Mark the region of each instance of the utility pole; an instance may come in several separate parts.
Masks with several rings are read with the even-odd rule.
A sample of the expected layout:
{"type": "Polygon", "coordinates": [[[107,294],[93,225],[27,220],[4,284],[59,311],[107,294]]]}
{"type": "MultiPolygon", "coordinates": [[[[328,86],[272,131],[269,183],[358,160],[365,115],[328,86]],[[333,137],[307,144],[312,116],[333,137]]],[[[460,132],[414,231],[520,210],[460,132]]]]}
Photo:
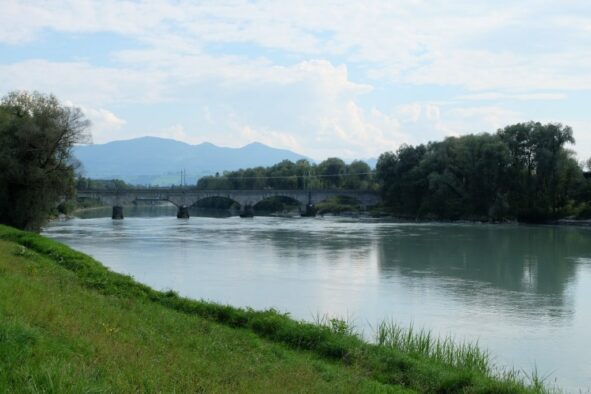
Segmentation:
{"type": "Polygon", "coordinates": [[[186,170],[184,169],[182,169],[180,173],[180,186],[182,187],[186,186],[186,170]]]}

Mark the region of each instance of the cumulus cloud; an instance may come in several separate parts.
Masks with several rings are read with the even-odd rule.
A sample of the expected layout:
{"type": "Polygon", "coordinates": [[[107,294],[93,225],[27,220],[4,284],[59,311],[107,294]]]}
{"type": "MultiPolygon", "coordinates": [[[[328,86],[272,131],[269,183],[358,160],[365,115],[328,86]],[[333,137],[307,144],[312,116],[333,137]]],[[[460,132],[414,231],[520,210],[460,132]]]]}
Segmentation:
{"type": "MultiPolygon", "coordinates": [[[[591,63],[590,7],[583,2],[549,2],[543,6],[533,0],[517,3],[506,1],[491,3],[464,0],[452,3],[441,1],[428,2],[416,1],[396,2],[368,1],[361,4],[330,1],[320,2],[254,2],[243,0],[209,3],[154,1],[115,1],[69,0],[46,2],[37,1],[21,2],[11,0],[4,4],[0,24],[0,41],[15,43],[35,39],[46,29],[67,32],[111,32],[128,36],[149,44],[155,52],[170,51],[179,56],[198,56],[212,43],[245,43],[311,57],[340,55],[350,63],[366,65],[369,75],[418,84],[456,84],[475,90],[501,87],[505,89],[589,89],[591,80],[586,71],[591,63]]],[[[149,61],[149,51],[121,56],[149,61]]]]}
{"type": "Polygon", "coordinates": [[[87,117],[91,120],[95,128],[99,129],[103,128],[108,129],[118,129],[122,127],[126,122],[122,119],[118,118],[115,114],[105,109],[90,109],[84,108],[83,111],[87,117]]]}
{"type": "Polygon", "coordinates": [[[145,103],[166,100],[165,74],[156,71],[94,66],[85,62],[60,62],[34,59],[10,64],[0,64],[0,85],[9,90],[35,90],[52,93],[65,100],[71,100],[75,102],[94,107],[116,102],[136,102],[145,103]]]}
{"type": "MultiPolygon", "coordinates": [[[[534,112],[524,113],[524,105],[533,102],[567,102],[578,95],[589,96],[591,89],[591,7],[586,1],[547,1],[525,0],[518,3],[507,0],[494,2],[462,0],[451,3],[443,0],[386,2],[375,0],[349,2],[304,0],[296,3],[235,0],[207,2],[155,0],[151,1],[89,0],[5,0],[0,15],[0,44],[16,47],[42,41],[46,32],[83,36],[106,32],[134,43],[109,52],[106,64],[77,59],[74,53],[50,60],[32,54],[27,58],[4,60],[0,54],[0,85],[8,90],[25,89],[51,92],[89,108],[115,108],[127,122],[118,122],[104,113],[93,114],[102,134],[94,140],[150,134],[172,137],[193,143],[207,141],[233,146],[255,140],[292,149],[319,158],[333,155],[357,157],[374,155],[403,143],[418,143],[460,133],[493,130],[515,121],[540,116],[534,112]],[[126,110],[171,103],[186,111],[164,110],[154,124],[126,114],[126,110]],[[410,87],[454,90],[449,96],[437,101],[422,97],[403,97],[410,87]]],[[[590,116],[579,115],[581,123],[590,116]]]]}
{"type": "Polygon", "coordinates": [[[75,107],[79,108],[91,123],[90,130],[93,142],[105,142],[117,138],[117,131],[121,129],[126,123],[126,121],[120,118],[112,112],[103,108],[91,108],[75,104],[74,102],[67,100],[63,102],[63,104],[70,107],[75,107]]]}

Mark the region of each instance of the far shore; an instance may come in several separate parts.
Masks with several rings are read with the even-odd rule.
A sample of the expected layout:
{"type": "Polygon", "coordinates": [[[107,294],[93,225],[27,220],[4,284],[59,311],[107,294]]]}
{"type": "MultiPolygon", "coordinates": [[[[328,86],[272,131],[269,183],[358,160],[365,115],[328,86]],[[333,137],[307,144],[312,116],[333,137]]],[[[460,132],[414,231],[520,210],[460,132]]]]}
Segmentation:
{"type": "MultiPolygon", "coordinates": [[[[373,213],[369,211],[344,211],[342,212],[330,212],[320,213],[315,216],[320,217],[338,217],[354,219],[378,219],[394,221],[398,221],[402,223],[421,223],[476,224],[507,224],[530,225],[546,225],[577,226],[584,227],[591,226],[591,219],[581,219],[567,218],[552,220],[540,223],[522,222],[513,219],[499,220],[498,221],[481,219],[469,219],[447,220],[428,218],[414,218],[402,217],[383,212],[373,213]]],[[[108,208],[108,205],[78,208],[66,215],[61,214],[51,220],[66,220],[76,217],[76,213],[90,212],[108,208]]],[[[254,215],[264,217],[268,216],[275,217],[285,217],[279,212],[275,214],[268,214],[254,215]]],[[[130,205],[124,207],[133,207],[130,205]]],[[[292,218],[296,216],[288,216],[292,218]]]]}

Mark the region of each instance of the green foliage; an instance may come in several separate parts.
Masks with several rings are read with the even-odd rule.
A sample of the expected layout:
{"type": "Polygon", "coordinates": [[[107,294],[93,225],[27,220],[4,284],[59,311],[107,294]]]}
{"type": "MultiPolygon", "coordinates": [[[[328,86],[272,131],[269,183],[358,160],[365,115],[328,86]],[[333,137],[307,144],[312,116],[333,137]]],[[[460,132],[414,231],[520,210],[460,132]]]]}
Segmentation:
{"type": "MultiPolygon", "coordinates": [[[[0,393],[34,393],[221,392],[367,392],[403,392],[399,387],[381,384],[367,377],[359,370],[323,360],[309,353],[291,350],[280,344],[262,339],[250,330],[233,329],[192,314],[183,313],[147,300],[130,297],[109,296],[88,288],[78,278],[76,274],[57,265],[53,260],[22,246],[0,241],[0,377],[0,393]],[[16,246],[16,254],[10,253],[16,246]]],[[[162,296],[177,297],[172,291],[162,296]]]]}
{"type": "Polygon", "coordinates": [[[75,143],[87,141],[88,137],[86,133],[89,123],[84,117],[80,109],[64,106],[53,96],[48,96],[37,93],[11,92],[0,101],[0,223],[4,223],[23,229],[38,230],[61,200],[72,198],[74,190],[74,175],[76,164],[71,157],[71,149],[75,143]]]}
{"type": "Polygon", "coordinates": [[[433,336],[429,331],[422,330],[416,331],[412,325],[406,329],[394,323],[381,322],[378,326],[376,333],[376,342],[383,346],[397,349],[410,354],[418,355],[459,368],[477,371],[483,374],[491,374],[494,369],[488,352],[482,350],[476,345],[468,343],[456,343],[449,337],[441,339],[433,336]]]}
{"type": "Polygon", "coordinates": [[[518,218],[530,221],[536,221],[558,217],[574,193],[576,184],[582,177],[582,171],[573,157],[573,153],[564,148],[565,143],[575,143],[571,127],[559,124],[551,124],[543,125],[539,123],[530,122],[505,127],[501,130],[497,134],[509,149],[510,153],[509,184],[508,188],[510,200],[518,218]]]}
{"type": "Polygon", "coordinates": [[[585,192],[585,184],[581,169],[574,158],[574,154],[565,148],[565,144],[574,142],[571,128],[557,124],[543,124],[531,122],[508,126],[494,134],[469,135],[460,137],[450,137],[442,141],[414,147],[403,145],[396,153],[388,152],[381,155],[377,165],[377,177],[381,185],[385,202],[396,214],[413,218],[496,220],[517,219],[527,221],[541,221],[565,215],[571,206],[581,201],[585,192]]]}
{"type": "Polygon", "coordinates": [[[343,188],[351,190],[366,190],[370,189],[371,185],[371,169],[367,163],[360,161],[356,160],[347,166],[346,171],[346,175],[343,180],[343,188]]]}
{"type": "Polygon", "coordinates": [[[345,196],[334,196],[316,204],[318,214],[333,213],[354,212],[358,212],[360,209],[358,201],[352,198],[345,196]]]}
{"type": "Polygon", "coordinates": [[[93,179],[79,176],[76,180],[76,190],[120,190],[136,188],[140,188],[143,186],[137,186],[128,184],[120,179],[93,179]]]}
{"type": "Polygon", "coordinates": [[[294,163],[288,160],[283,161],[270,167],[258,167],[225,172],[221,175],[202,177],[197,183],[197,187],[201,189],[219,190],[230,189],[270,189],[293,190],[320,189],[340,189],[373,190],[376,186],[370,168],[365,162],[355,161],[348,165],[338,158],[330,158],[317,165],[303,159],[294,163]]]}
{"type": "Polygon", "coordinates": [[[343,178],[346,173],[347,167],[343,160],[336,158],[328,158],[319,164],[317,170],[318,174],[322,177],[323,184],[329,188],[339,188],[343,182],[343,178]]]}
{"type": "MultiPolygon", "coordinates": [[[[544,392],[543,388],[526,386],[520,379],[511,374],[499,377],[487,372],[487,368],[477,367],[479,357],[483,359],[484,354],[475,352],[473,347],[456,347],[449,345],[439,345],[443,350],[426,350],[438,345],[427,334],[405,335],[408,339],[402,342],[394,340],[396,334],[383,334],[383,343],[369,344],[353,333],[346,323],[337,319],[327,319],[325,324],[315,324],[295,321],[275,310],[259,311],[238,308],[201,301],[196,301],[180,297],[174,292],[160,292],[133,281],[130,277],[114,273],[91,258],[66,246],[38,235],[0,226],[0,239],[14,242],[72,272],[75,279],[81,286],[99,293],[115,302],[153,304],[163,306],[168,310],[179,312],[236,328],[245,329],[273,342],[281,343],[295,350],[306,350],[323,359],[335,361],[354,368],[361,374],[381,385],[373,388],[383,390],[400,386],[412,391],[424,393],[458,392],[485,393],[525,393],[544,392]],[[398,343],[407,343],[407,350],[399,348],[398,343]]],[[[122,335],[127,332],[119,329],[110,321],[106,326],[101,326],[102,331],[110,336],[122,335]]]]}

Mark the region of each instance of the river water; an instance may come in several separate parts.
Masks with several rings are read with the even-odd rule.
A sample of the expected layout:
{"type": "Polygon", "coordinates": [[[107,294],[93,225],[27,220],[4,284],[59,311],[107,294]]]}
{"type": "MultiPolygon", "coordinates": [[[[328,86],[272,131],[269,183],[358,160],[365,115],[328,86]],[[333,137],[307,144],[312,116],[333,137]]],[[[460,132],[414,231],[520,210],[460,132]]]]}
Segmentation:
{"type": "Polygon", "coordinates": [[[285,218],[257,217],[253,219],[198,217],[182,220],[176,219],[173,207],[126,210],[127,217],[121,221],[113,221],[99,210],[80,218],[53,222],[44,229],[44,234],[91,255],[115,271],[131,275],[139,281],[158,289],[172,289],[184,296],[258,309],[275,308],[297,319],[313,320],[320,315],[345,318],[371,339],[376,323],[385,320],[432,330],[436,335],[450,335],[459,341],[476,341],[491,352],[497,364],[531,373],[534,369],[549,382],[572,392],[587,391],[591,385],[591,228],[550,226],[410,223],[365,219],[326,218],[285,218]]]}

